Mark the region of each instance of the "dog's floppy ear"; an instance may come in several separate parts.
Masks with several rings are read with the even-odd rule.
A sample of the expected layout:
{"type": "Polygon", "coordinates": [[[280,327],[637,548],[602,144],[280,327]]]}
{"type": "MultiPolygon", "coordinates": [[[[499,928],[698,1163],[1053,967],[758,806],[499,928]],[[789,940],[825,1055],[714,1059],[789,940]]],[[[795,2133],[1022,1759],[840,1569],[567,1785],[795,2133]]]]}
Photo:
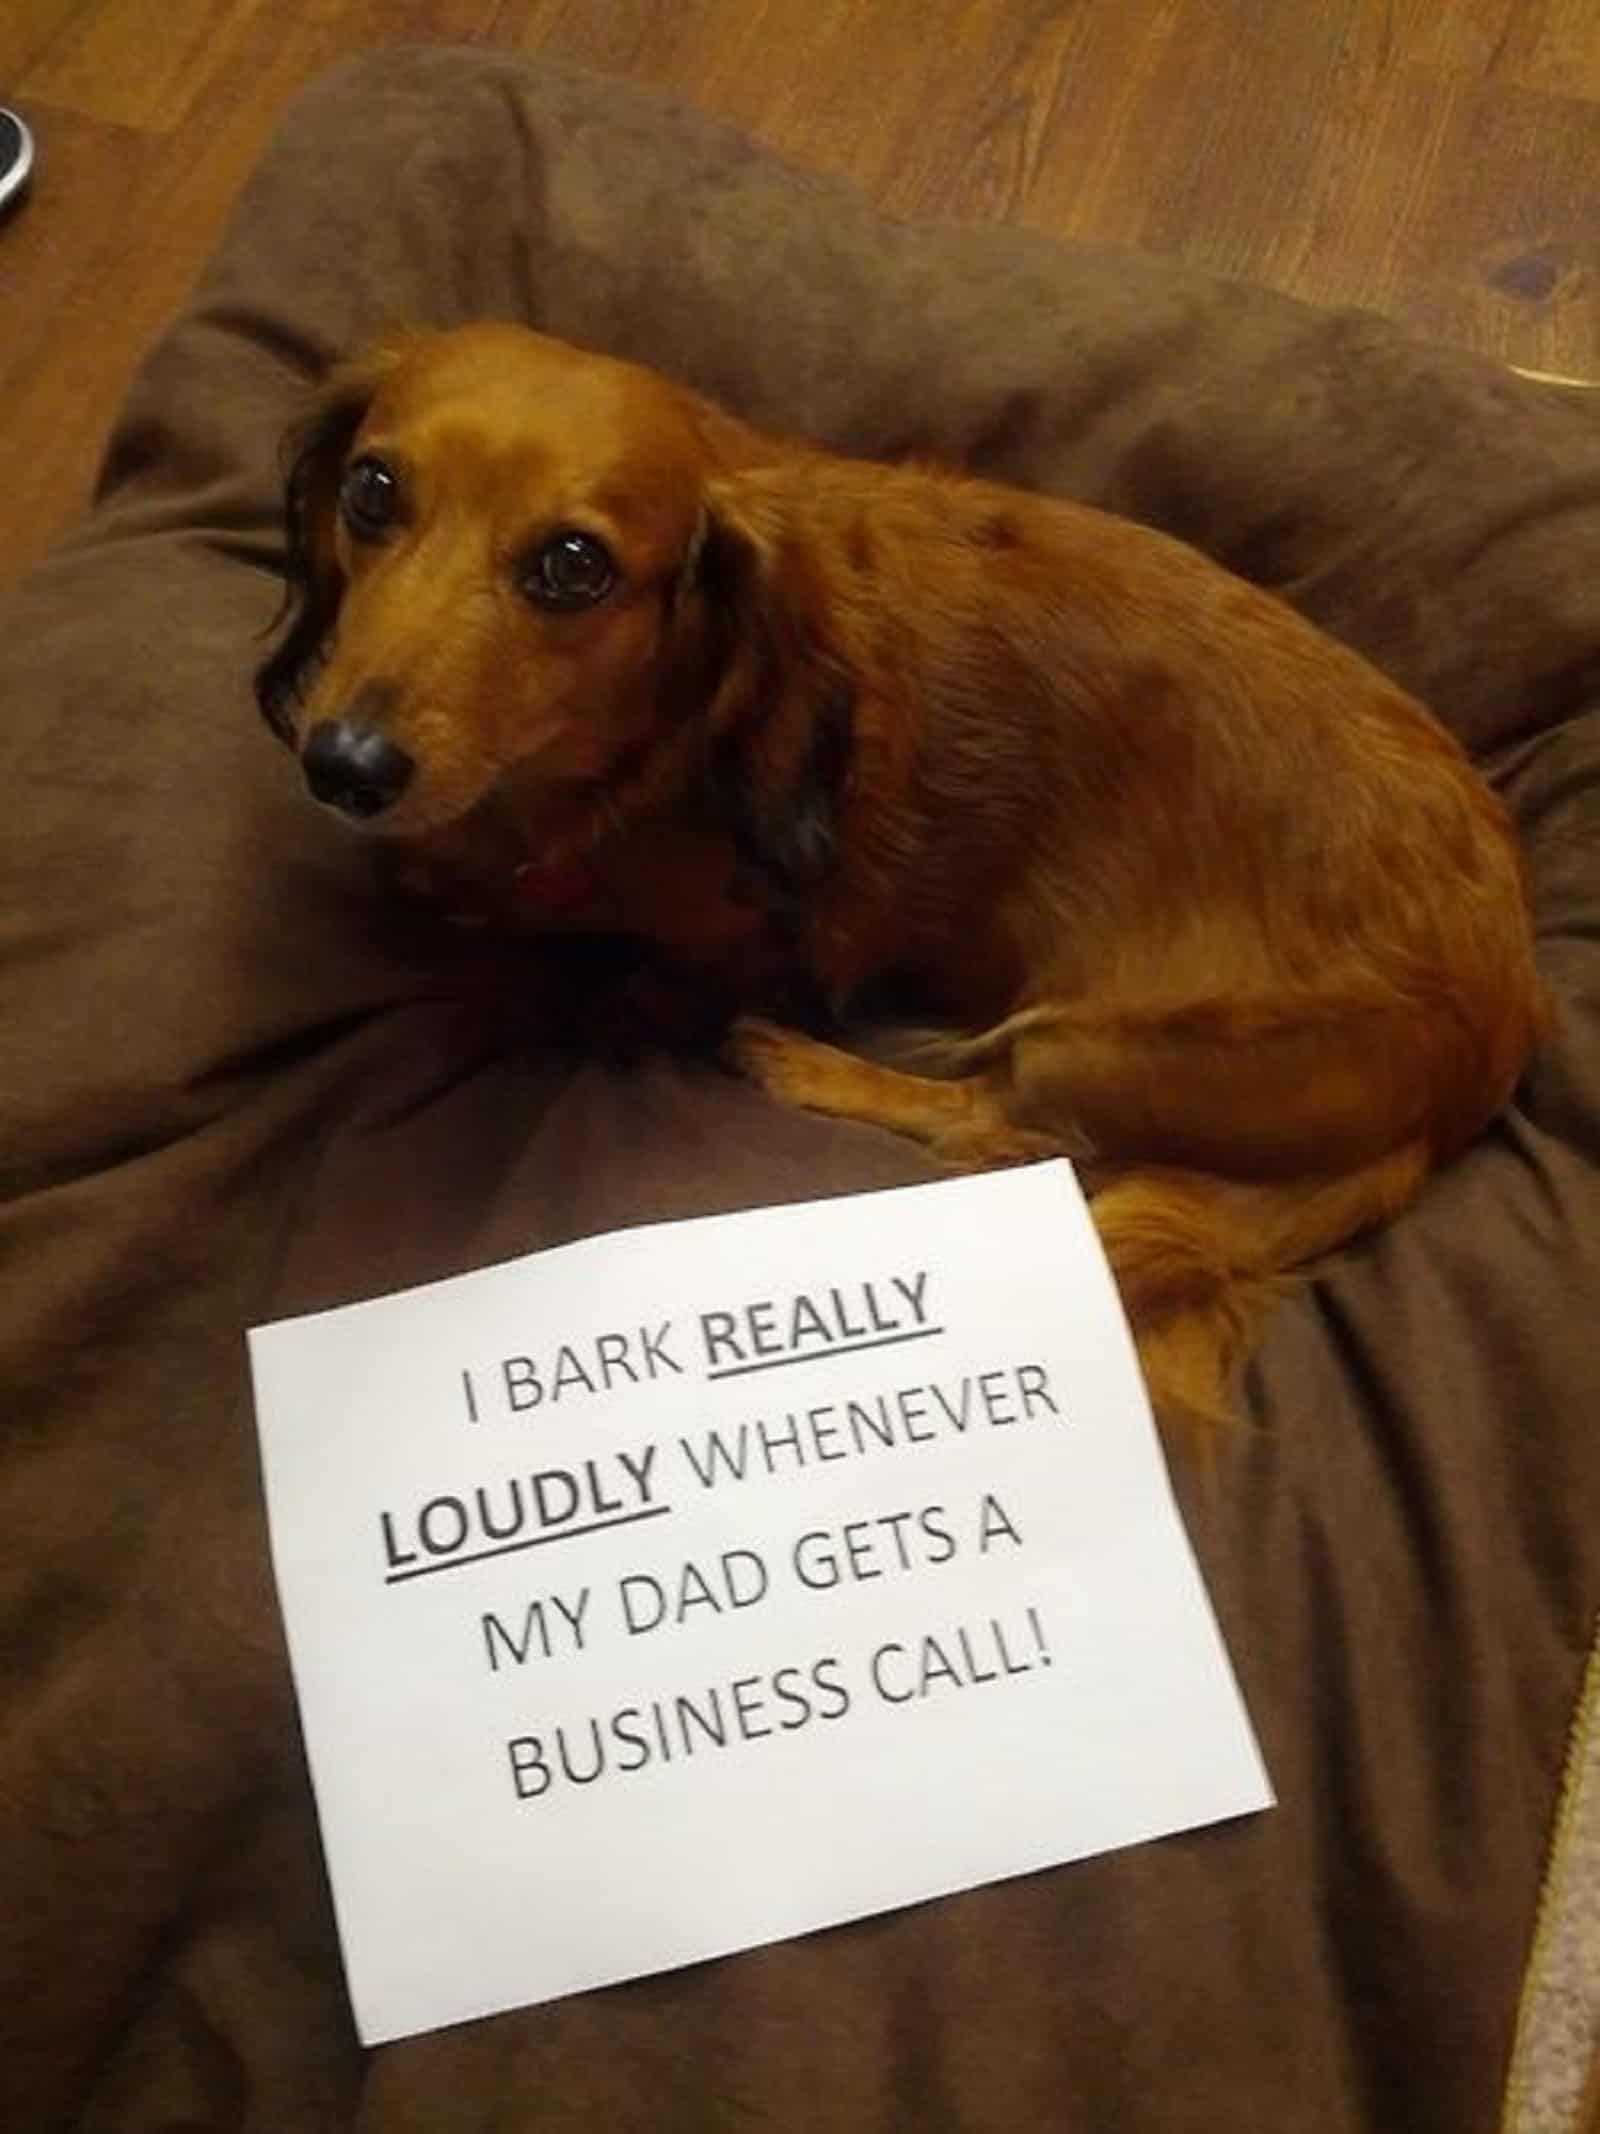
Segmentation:
{"type": "Polygon", "coordinates": [[[380,381],[399,360],[399,346],[392,344],[335,371],[307,416],[290,431],[285,441],[284,513],[286,540],[284,605],[274,626],[283,635],[255,676],[255,695],[263,717],[279,738],[292,743],[292,709],[316,663],[337,615],[343,584],[336,560],[333,537],[339,484],[346,457],[380,381]]]}
{"type": "Polygon", "coordinates": [[[831,871],[837,857],[840,821],[854,753],[854,699],[848,673],[828,649],[824,603],[817,567],[789,523],[782,470],[756,470],[709,483],[691,564],[719,658],[706,721],[712,778],[737,852],[757,897],[781,910],[797,908],[831,871]]]}

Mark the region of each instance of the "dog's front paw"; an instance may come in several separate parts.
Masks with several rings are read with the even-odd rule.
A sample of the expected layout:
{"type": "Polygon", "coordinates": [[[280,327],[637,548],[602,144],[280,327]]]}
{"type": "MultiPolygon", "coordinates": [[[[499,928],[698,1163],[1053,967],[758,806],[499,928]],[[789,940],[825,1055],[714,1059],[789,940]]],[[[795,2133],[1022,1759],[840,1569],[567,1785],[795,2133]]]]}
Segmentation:
{"type": "Polygon", "coordinates": [[[779,1101],[801,1108],[827,1109],[832,1076],[829,1071],[835,1056],[833,1049],[763,1018],[745,1016],[735,1021],[724,1044],[724,1058],[730,1067],[779,1101]]]}

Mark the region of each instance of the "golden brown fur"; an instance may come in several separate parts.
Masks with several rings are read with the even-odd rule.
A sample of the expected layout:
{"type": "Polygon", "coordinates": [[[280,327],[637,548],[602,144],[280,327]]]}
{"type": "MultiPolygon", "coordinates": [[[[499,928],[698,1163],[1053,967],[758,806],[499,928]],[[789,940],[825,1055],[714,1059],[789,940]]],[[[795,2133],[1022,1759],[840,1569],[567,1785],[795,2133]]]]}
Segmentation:
{"type": "Polygon", "coordinates": [[[304,579],[298,621],[262,676],[263,706],[291,743],[356,707],[416,763],[412,782],[372,827],[491,879],[567,882],[542,923],[637,932],[748,1010],[808,990],[839,1018],[888,981],[945,1028],[894,1066],[752,1018],[732,1038],[742,1068],[785,1101],[894,1128],[962,1168],[1063,1150],[1081,1161],[1159,1409],[1217,1415],[1227,1374],[1277,1278],[1395,1212],[1506,1103],[1542,1018],[1519,855],[1503,813],[1443,728],[1393,684],[1284,605],[1160,534],[1097,512],[933,470],[859,463],[762,437],[664,379],[504,326],[402,341],[338,378],[291,487],[304,579]],[[542,613],[516,575],[554,528],[599,536],[616,561],[616,586],[582,613],[542,613]],[[356,539],[338,513],[339,472],[358,454],[380,455],[405,493],[405,519],[377,540],[356,539]]]}

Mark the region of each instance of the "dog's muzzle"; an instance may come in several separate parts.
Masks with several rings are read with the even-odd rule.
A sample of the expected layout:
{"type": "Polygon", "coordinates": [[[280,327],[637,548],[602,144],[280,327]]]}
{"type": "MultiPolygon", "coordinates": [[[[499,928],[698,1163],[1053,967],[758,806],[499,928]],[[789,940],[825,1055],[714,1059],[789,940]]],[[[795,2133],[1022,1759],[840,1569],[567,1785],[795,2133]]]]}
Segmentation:
{"type": "Polygon", "coordinates": [[[314,798],[354,819],[366,820],[388,809],[404,791],[415,770],[414,760],[379,731],[343,720],[321,722],[310,731],[301,752],[301,769],[314,798]]]}

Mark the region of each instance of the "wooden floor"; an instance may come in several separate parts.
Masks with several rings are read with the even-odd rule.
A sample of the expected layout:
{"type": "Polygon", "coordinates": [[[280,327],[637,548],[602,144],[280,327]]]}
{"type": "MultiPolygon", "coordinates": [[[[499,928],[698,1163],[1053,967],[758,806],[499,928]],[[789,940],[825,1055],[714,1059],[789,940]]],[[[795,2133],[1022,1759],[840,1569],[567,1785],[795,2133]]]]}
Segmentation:
{"type": "Polygon", "coordinates": [[[0,229],[0,575],[34,557],[81,498],[104,429],[136,356],[183,294],[284,100],[310,75],[359,48],[418,40],[474,42],[576,61],[673,88],[806,160],[853,176],[893,211],[1009,221],[1167,252],[1317,299],[1370,305],[1438,336],[1545,371],[1600,378],[1600,0],[0,0],[0,98],[25,112],[40,143],[35,196],[0,229]]]}

